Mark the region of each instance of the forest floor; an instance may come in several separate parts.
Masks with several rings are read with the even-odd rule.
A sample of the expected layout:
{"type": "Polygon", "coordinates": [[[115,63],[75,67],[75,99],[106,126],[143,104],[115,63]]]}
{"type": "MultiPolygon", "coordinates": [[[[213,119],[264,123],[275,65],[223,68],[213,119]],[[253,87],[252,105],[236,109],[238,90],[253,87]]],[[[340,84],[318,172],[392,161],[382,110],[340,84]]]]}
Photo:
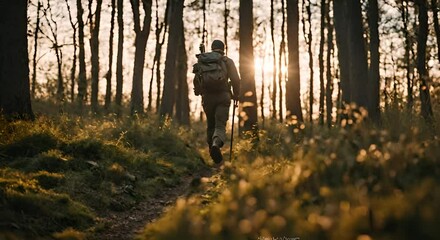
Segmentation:
{"type": "MultiPolygon", "coordinates": [[[[89,238],[98,240],[101,239],[110,239],[127,240],[132,239],[143,230],[146,225],[155,221],[159,217],[160,217],[167,207],[172,206],[179,197],[187,195],[190,191],[192,182],[201,177],[197,175],[195,176],[186,176],[180,184],[170,188],[164,189],[161,194],[145,201],[141,202],[129,210],[121,212],[107,211],[103,213],[99,221],[108,227],[103,231],[98,232],[89,238]]],[[[206,174],[212,174],[207,172],[206,172],[206,174]]]]}
{"type": "Polygon", "coordinates": [[[222,172],[222,168],[211,167],[200,171],[183,177],[180,184],[168,188],[164,188],[161,193],[147,200],[140,202],[132,208],[122,212],[108,211],[102,212],[98,225],[105,225],[105,230],[98,231],[88,238],[94,240],[107,239],[130,240],[141,234],[148,224],[156,222],[159,219],[169,210],[173,208],[179,198],[188,198],[195,195],[198,197],[214,195],[213,190],[217,185],[221,185],[220,180],[222,172]],[[211,188],[201,188],[201,181],[211,183],[211,188]]]}

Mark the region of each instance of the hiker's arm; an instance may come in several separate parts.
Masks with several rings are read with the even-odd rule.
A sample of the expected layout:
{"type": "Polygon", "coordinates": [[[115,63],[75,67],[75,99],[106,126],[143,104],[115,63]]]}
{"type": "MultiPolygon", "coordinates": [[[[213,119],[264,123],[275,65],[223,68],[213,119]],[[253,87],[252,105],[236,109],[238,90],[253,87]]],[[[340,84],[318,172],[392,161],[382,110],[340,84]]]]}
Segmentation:
{"type": "Polygon", "coordinates": [[[233,61],[234,60],[228,59],[226,62],[229,78],[231,80],[231,84],[233,89],[233,94],[237,99],[240,94],[240,78],[236,67],[233,61]]]}

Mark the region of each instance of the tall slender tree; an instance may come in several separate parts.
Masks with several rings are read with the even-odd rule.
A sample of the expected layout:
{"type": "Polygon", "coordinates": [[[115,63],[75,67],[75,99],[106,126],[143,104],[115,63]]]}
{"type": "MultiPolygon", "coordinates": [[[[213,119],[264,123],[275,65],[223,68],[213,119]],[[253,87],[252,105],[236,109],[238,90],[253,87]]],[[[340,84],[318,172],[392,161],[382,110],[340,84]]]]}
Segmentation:
{"type": "MultiPolygon", "coordinates": [[[[413,80],[411,76],[412,76],[413,70],[413,65],[411,59],[411,55],[412,51],[411,51],[413,43],[410,34],[408,27],[409,21],[408,0],[403,0],[400,5],[399,7],[401,14],[403,26],[403,28],[405,47],[404,59],[406,70],[407,92],[407,108],[412,111],[413,103],[413,80]]],[[[386,87],[385,90],[386,92],[386,87]]]]}
{"type": "Polygon", "coordinates": [[[160,116],[166,116],[173,117],[174,109],[176,101],[175,91],[177,82],[176,65],[176,60],[178,59],[179,35],[181,34],[179,22],[182,20],[183,12],[184,0],[171,0],[170,5],[170,24],[169,29],[168,42],[165,65],[164,81],[164,85],[162,98],[162,102],[160,108],[160,116]]]}
{"type": "Polygon", "coordinates": [[[15,1],[0,1],[0,28],[2,32],[0,35],[0,113],[10,117],[28,118],[32,119],[34,117],[31,105],[29,75],[28,45],[27,36],[27,12],[28,0],[19,0],[15,1]]]}
{"type": "Polygon", "coordinates": [[[92,82],[91,83],[91,107],[93,112],[97,112],[98,110],[99,74],[99,68],[100,70],[99,61],[99,36],[101,17],[102,0],[96,0],[96,8],[94,14],[92,12],[92,6],[93,0],[89,0],[89,17],[90,33],[90,37],[89,42],[90,40],[91,60],[91,77],[92,82]]]}
{"type": "Polygon", "coordinates": [[[86,103],[87,93],[86,67],[85,60],[84,34],[84,29],[83,12],[84,12],[81,0],[77,0],[77,10],[78,30],[78,34],[79,52],[78,56],[79,64],[78,87],[78,97],[77,99],[80,111],[84,110],[83,109],[84,104],[86,103]]]}
{"type": "Polygon", "coordinates": [[[288,0],[287,3],[287,31],[288,53],[289,58],[288,63],[288,79],[286,83],[286,117],[290,118],[291,117],[295,116],[298,121],[303,122],[303,116],[301,107],[300,90],[300,81],[299,58],[299,19],[298,0],[288,0]]]}
{"type": "Polygon", "coordinates": [[[105,105],[105,110],[109,110],[111,102],[111,96],[112,94],[111,89],[112,75],[113,55],[113,46],[114,30],[115,20],[114,22],[116,10],[116,0],[111,0],[111,13],[110,26],[109,47],[109,64],[107,73],[105,77],[106,77],[106,84],[105,105]]]}
{"type": "Polygon", "coordinates": [[[181,17],[180,21],[178,53],[176,64],[176,71],[177,69],[176,75],[177,83],[176,94],[177,98],[176,105],[176,117],[177,121],[181,124],[188,125],[190,124],[190,113],[188,87],[187,76],[188,66],[187,61],[188,59],[186,51],[184,32],[184,24],[181,17]]]}
{"type": "Polygon", "coordinates": [[[348,26],[349,38],[349,52],[350,56],[349,69],[351,101],[357,104],[357,106],[367,108],[368,98],[367,91],[365,91],[365,86],[368,86],[368,69],[367,56],[365,48],[365,40],[363,36],[363,27],[361,11],[361,7],[360,0],[354,0],[352,1],[347,1],[348,20],[349,22],[348,26]]]}
{"type": "Polygon", "coordinates": [[[320,13],[320,33],[319,54],[318,56],[319,68],[320,92],[319,97],[319,124],[322,125],[324,124],[324,108],[325,94],[324,73],[324,56],[325,34],[325,28],[326,24],[325,19],[325,15],[327,11],[326,8],[326,0],[321,0],[320,13]]]}
{"type": "MultiPolygon", "coordinates": [[[[326,11],[325,16],[326,20],[327,36],[327,55],[326,61],[327,65],[326,70],[326,116],[327,126],[330,128],[332,125],[333,99],[332,100],[333,91],[333,84],[332,67],[333,51],[334,47],[333,42],[333,25],[331,21],[330,11],[326,11]]],[[[331,9],[331,1],[327,1],[327,9],[331,9]]]]}
{"type": "Polygon", "coordinates": [[[151,14],[152,8],[152,0],[142,0],[142,4],[144,11],[144,16],[143,25],[141,28],[140,19],[140,14],[139,10],[140,4],[139,0],[130,0],[132,8],[134,21],[134,28],[136,36],[135,39],[135,54],[133,74],[133,80],[131,96],[131,114],[139,113],[143,113],[144,104],[143,101],[143,74],[145,59],[145,52],[148,39],[150,31],[150,26],[152,18],[151,14]]]}
{"type": "Polygon", "coordinates": [[[276,81],[277,75],[276,52],[275,39],[274,25],[275,21],[274,16],[275,11],[274,4],[274,0],[271,0],[271,4],[270,25],[271,31],[272,49],[272,53],[273,57],[272,61],[273,61],[272,90],[272,118],[276,120],[277,113],[276,109],[277,87],[277,79],[276,81]]]}
{"type": "Polygon", "coordinates": [[[438,61],[440,61],[440,25],[438,13],[439,11],[439,6],[437,0],[431,0],[431,8],[433,13],[433,17],[434,27],[436,37],[437,45],[437,53],[438,61]]]}
{"type": "Polygon", "coordinates": [[[433,120],[433,114],[430,96],[428,81],[429,75],[426,66],[426,45],[428,33],[428,15],[427,4],[426,0],[415,0],[418,7],[418,17],[419,25],[417,41],[417,70],[419,75],[419,79],[420,83],[419,92],[421,103],[421,113],[424,118],[429,122],[433,120]]]}
{"type": "Polygon", "coordinates": [[[155,14],[156,20],[156,28],[155,32],[156,40],[155,54],[153,60],[153,64],[151,74],[148,97],[148,101],[147,110],[150,111],[152,110],[153,92],[153,84],[154,76],[156,76],[156,91],[157,89],[156,98],[156,111],[159,111],[160,102],[161,84],[161,67],[160,69],[161,64],[162,48],[164,43],[167,30],[168,22],[169,0],[167,0],[167,5],[165,10],[165,14],[163,22],[160,22],[159,15],[159,5],[158,0],[155,0],[156,6],[156,10],[155,14]]]}
{"type": "Polygon", "coordinates": [[[278,75],[279,99],[279,121],[282,122],[284,118],[283,113],[283,81],[285,80],[283,71],[281,71],[283,62],[284,59],[285,61],[285,44],[286,46],[285,39],[285,20],[286,22],[285,13],[285,4],[284,0],[281,0],[282,23],[281,26],[281,39],[279,53],[279,65],[278,69],[279,69],[278,75]]]}
{"type": "Polygon", "coordinates": [[[124,33],[123,10],[123,0],[117,0],[117,8],[118,14],[117,18],[118,26],[118,48],[117,52],[116,73],[116,85],[115,102],[117,106],[117,113],[120,114],[122,102],[123,82],[123,55],[124,37],[124,33]]]}
{"type": "Polygon", "coordinates": [[[31,84],[32,88],[31,94],[32,98],[35,98],[37,81],[36,80],[37,59],[38,42],[38,38],[40,30],[40,13],[42,6],[42,4],[39,0],[37,4],[37,9],[36,24],[34,34],[34,46],[33,59],[32,63],[33,65],[32,86],[31,84]]]}
{"type": "Polygon", "coordinates": [[[378,121],[380,117],[380,112],[379,105],[380,95],[379,90],[380,82],[379,63],[380,65],[379,44],[379,33],[378,29],[379,25],[379,21],[378,0],[368,0],[368,18],[370,37],[369,45],[370,55],[369,78],[369,103],[368,107],[369,115],[373,121],[378,121]]]}
{"type": "Polygon", "coordinates": [[[312,31],[312,24],[311,20],[312,18],[311,5],[310,0],[309,0],[307,5],[305,0],[303,0],[302,4],[303,8],[303,29],[305,41],[308,47],[309,63],[310,76],[309,85],[309,119],[312,125],[313,123],[313,114],[314,94],[314,76],[313,63],[312,40],[313,36],[312,31]],[[308,30],[306,30],[306,24],[307,26],[308,24],[308,30]],[[307,21],[307,25],[306,23],[306,19],[307,21]]]}
{"type": "Polygon", "coordinates": [[[50,32],[50,35],[45,34],[42,30],[42,34],[46,36],[46,37],[52,44],[52,49],[54,50],[57,62],[57,87],[56,98],[59,105],[64,101],[64,84],[62,70],[62,60],[63,56],[62,51],[62,44],[59,43],[58,28],[58,23],[53,17],[51,1],[47,1],[47,5],[43,10],[46,22],[50,32]]]}
{"type": "Polygon", "coordinates": [[[224,0],[224,36],[225,52],[226,56],[228,53],[228,20],[230,12],[228,5],[228,0],[224,0]]]}
{"type": "Polygon", "coordinates": [[[347,104],[351,102],[350,83],[350,68],[349,64],[350,60],[349,50],[348,27],[348,11],[346,6],[348,1],[342,0],[334,0],[333,4],[334,14],[334,18],[336,41],[338,51],[339,73],[340,88],[341,94],[341,99],[342,105],[347,104]]]}
{"type": "Polygon", "coordinates": [[[241,77],[241,95],[240,100],[241,104],[241,108],[239,120],[239,130],[241,133],[252,130],[257,128],[257,104],[256,95],[253,48],[253,0],[240,0],[239,13],[239,37],[240,43],[239,56],[239,70],[241,77]]]}
{"type": "Polygon", "coordinates": [[[74,102],[75,98],[75,87],[76,77],[77,57],[77,48],[78,50],[77,41],[77,22],[74,22],[70,7],[69,0],[65,0],[68,11],[70,25],[71,25],[73,32],[73,37],[72,35],[73,43],[73,56],[72,65],[70,73],[70,82],[71,80],[70,89],[70,99],[72,103],[74,102]]]}

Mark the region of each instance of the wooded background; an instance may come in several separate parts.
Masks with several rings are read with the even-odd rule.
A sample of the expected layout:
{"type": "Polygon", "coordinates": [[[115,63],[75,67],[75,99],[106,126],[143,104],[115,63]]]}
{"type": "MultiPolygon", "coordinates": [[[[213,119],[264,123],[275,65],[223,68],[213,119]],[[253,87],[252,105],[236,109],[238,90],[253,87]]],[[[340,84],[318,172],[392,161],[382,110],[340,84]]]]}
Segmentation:
{"type": "Polygon", "coordinates": [[[433,119],[432,104],[436,103],[436,87],[438,83],[440,50],[439,3],[435,0],[353,0],[248,1],[212,0],[195,1],[171,0],[76,0],[23,0],[19,1],[2,1],[0,9],[1,16],[0,105],[4,113],[32,116],[31,101],[42,100],[54,101],[62,111],[71,102],[79,113],[123,114],[124,106],[128,106],[130,114],[152,113],[170,117],[182,124],[189,125],[191,120],[197,119],[201,110],[200,100],[192,94],[192,67],[200,43],[204,43],[209,51],[211,40],[222,39],[227,45],[226,53],[238,64],[242,82],[242,92],[239,117],[241,130],[248,130],[259,123],[264,127],[264,120],[269,118],[296,123],[304,121],[331,126],[339,122],[344,104],[353,103],[368,110],[370,119],[378,121],[382,110],[392,107],[420,114],[429,121],[433,119]]]}

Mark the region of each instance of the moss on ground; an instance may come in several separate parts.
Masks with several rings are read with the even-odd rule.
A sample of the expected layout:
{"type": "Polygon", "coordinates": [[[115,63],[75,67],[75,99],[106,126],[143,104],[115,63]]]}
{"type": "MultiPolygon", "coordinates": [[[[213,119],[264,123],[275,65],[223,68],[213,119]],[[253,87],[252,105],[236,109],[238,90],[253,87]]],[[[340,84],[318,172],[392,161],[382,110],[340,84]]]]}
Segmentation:
{"type": "Polygon", "coordinates": [[[26,122],[22,121],[10,122],[0,119],[0,216],[0,238],[10,239],[54,237],[60,239],[70,238],[80,239],[94,231],[100,213],[106,211],[125,211],[142,201],[159,194],[163,189],[177,186],[183,177],[206,168],[196,148],[191,145],[191,139],[185,139],[179,135],[180,129],[170,124],[162,125],[155,118],[119,119],[111,117],[105,118],[81,118],[64,115],[56,118],[40,117],[34,122],[26,122]]]}

